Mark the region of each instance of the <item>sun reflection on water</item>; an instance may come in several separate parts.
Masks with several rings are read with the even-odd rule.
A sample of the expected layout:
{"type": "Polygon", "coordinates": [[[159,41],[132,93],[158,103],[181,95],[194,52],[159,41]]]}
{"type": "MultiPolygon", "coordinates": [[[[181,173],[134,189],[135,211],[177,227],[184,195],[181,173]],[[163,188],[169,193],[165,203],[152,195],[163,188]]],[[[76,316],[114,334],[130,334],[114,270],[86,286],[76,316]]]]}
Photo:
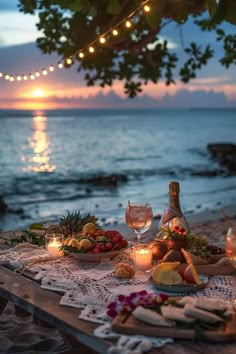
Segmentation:
{"type": "Polygon", "coordinates": [[[51,143],[50,141],[50,137],[47,130],[48,126],[47,125],[47,117],[39,115],[32,117],[32,125],[33,131],[32,135],[28,138],[30,148],[34,154],[30,157],[22,156],[21,158],[22,162],[27,162],[28,166],[23,168],[23,171],[46,172],[49,173],[54,171],[56,168],[56,166],[50,164],[50,155],[51,151],[50,147],[51,143]]]}

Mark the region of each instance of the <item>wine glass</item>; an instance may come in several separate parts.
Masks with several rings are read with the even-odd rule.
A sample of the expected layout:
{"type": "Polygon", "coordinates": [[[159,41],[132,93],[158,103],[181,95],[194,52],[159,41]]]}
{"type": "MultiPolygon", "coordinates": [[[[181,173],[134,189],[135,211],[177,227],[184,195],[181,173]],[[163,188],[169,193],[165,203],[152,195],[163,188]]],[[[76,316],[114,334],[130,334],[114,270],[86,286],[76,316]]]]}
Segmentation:
{"type": "Polygon", "coordinates": [[[138,243],[140,243],[141,234],[148,230],[152,223],[153,218],[153,214],[152,209],[149,203],[131,203],[129,200],[126,210],[125,218],[126,216],[126,222],[129,227],[137,236],[138,243]]]}
{"type": "Polygon", "coordinates": [[[234,228],[229,228],[225,239],[225,251],[226,255],[232,264],[235,269],[236,269],[236,230],[232,229],[234,228]]]}
{"type": "MultiPolygon", "coordinates": [[[[236,230],[233,228],[229,228],[225,239],[225,251],[226,255],[235,269],[236,269],[236,230]]],[[[236,306],[236,292],[234,287],[233,286],[231,290],[232,292],[230,298],[227,299],[226,302],[234,306],[236,306]]]]}

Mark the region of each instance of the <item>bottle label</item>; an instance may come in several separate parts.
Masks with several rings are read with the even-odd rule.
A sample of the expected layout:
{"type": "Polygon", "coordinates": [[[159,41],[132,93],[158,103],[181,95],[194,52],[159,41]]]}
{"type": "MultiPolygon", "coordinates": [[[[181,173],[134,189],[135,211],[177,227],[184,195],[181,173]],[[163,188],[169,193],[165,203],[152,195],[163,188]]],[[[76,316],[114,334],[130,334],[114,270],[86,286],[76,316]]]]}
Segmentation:
{"type": "Polygon", "coordinates": [[[162,221],[163,225],[167,223],[169,221],[175,217],[181,217],[179,218],[183,217],[183,215],[180,211],[179,209],[172,207],[168,207],[165,213],[164,213],[162,221]]]}

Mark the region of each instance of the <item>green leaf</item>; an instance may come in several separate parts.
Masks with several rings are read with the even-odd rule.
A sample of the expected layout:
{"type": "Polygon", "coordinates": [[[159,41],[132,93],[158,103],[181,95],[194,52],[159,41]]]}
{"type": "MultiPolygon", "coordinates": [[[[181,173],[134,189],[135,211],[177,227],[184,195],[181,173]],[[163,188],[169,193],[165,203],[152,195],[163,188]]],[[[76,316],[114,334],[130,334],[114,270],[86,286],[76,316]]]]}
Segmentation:
{"type": "Polygon", "coordinates": [[[166,0],[161,0],[157,1],[155,0],[151,0],[149,4],[150,4],[151,10],[150,12],[146,14],[147,23],[148,23],[151,28],[158,28],[161,22],[162,17],[166,3],[166,0]]]}
{"type": "Polygon", "coordinates": [[[181,23],[185,22],[187,20],[188,16],[188,11],[187,2],[184,0],[172,0],[169,10],[172,16],[176,22],[181,23]]]}
{"type": "Polygon", "coordinates": [[[210,17],[212,17],[215,12],[217,7],[217,3],[216,0],[206,0],[206,7],[209,13],[210,17]]]}
{"type": "Polygon", "coordinates": [[[65,8],[69,8],[71,10],[75,12],[86,11],[86,12],[89,11],[90,7],[89,1],[87,0],[75,0],[71,2],[69,4],[67,0],[66,3],[65,8]]]}
{"type": "Polygon", "coordinates": [[[107,12],[112,15],[116,15],[120,13],[120,1],[118,0],[110,0],[109,4],[107,8],[107,12]]]}
{"type": "Polygon", "coordinates": [[[226,11],[226,4],[225,0],[220,0],[216,9],[212,16],[211,21],[211,23],[216,24],[220,23],[221,22],[225,19],[226,11]]]}
{"type": "Polygon", "coordinates": [[[236,0],[225,0],[226,9],[224,10],[226,11],[225,16],[225,20],[230,23],[236,25],[236,0]]]}
{"type": "Polygon", "coordinates": [[[32,230],[45,230],[45,228],[43,224],[38,223],[34,223],[30,225],[29,224],[29,229],[32,230]]]}

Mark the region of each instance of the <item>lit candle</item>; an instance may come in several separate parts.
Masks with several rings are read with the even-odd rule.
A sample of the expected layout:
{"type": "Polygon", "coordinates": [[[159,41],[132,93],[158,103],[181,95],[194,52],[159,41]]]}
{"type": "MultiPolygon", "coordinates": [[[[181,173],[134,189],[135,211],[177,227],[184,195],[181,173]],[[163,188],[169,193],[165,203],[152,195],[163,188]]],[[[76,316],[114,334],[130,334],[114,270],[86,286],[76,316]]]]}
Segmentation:
{"type": "Polygon", "coordinates": [[[152,265],[152,247],[149,245],[144,245],[140,244],[142,245],[137,245],[133,247],[134,251],[134,260],[136,269],[141,271],[145,271],[150,269],[152,265]]]}
{"type": "Polygon", "coordinates": [[[62,257],[64,254],[63,250],[60,250],[61,245],[62,247],[63,239],[63,235],[59,235],[53,234],[51,235],[47,235],[45,236],[46,242],[46,247],[49,253],[51,253],[60,257],[62,257]]]}

